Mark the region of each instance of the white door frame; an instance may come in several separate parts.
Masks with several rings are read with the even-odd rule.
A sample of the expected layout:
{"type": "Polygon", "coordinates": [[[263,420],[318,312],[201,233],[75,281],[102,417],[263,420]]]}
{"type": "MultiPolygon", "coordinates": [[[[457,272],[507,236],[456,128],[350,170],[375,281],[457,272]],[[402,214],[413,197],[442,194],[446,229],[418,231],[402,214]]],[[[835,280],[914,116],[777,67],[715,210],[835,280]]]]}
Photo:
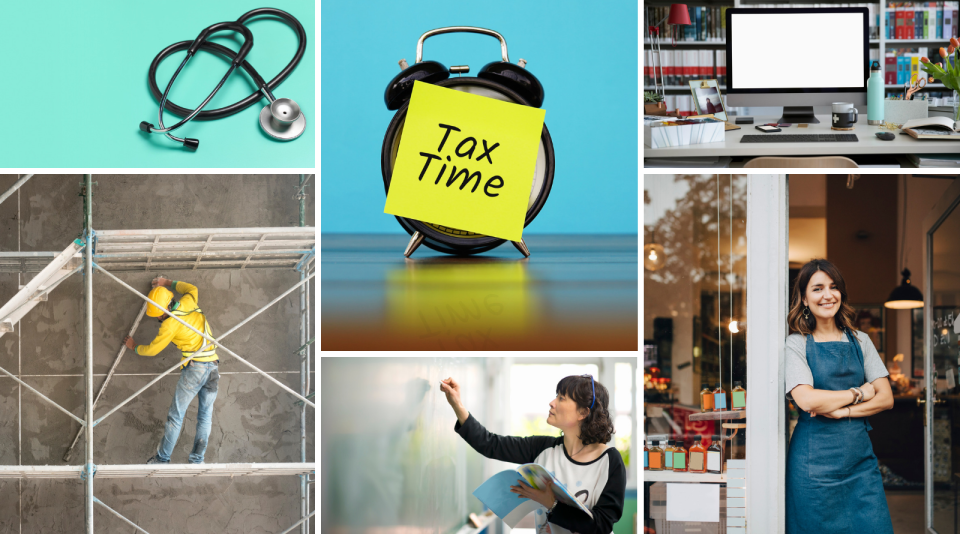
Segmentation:
{"type": "Polygon", "coordinates": [[[784,508],[785,504],[785,467],[787,440],[787,429],[785,420],[784,347],[786,332],[788,269],[788,179],[786,174],[749,174],[747,178],[747,288],[747,376],[750,398],[747,403],[746,462],[747,533],[781,534],[785,532],[784,508]]]}

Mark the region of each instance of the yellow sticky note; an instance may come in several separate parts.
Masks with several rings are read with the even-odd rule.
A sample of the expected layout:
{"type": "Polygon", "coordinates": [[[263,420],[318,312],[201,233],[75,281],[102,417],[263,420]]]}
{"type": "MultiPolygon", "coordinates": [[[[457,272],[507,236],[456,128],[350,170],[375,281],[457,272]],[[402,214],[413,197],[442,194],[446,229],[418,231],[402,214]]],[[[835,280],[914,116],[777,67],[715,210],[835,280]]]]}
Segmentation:
{"type": "Polygon", "coordinates": [[[414,86],[392,175],[384,212],[443,226],[515,241],[520,241],[532,185],[545,111],[541,109],[515,104],[419,82],[414,86]]]}

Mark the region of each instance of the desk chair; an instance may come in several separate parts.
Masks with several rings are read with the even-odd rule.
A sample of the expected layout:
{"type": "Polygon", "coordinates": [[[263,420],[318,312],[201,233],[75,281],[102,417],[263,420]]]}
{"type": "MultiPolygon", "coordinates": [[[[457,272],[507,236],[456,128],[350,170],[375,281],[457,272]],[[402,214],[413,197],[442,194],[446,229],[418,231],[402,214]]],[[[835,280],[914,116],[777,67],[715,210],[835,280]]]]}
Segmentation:
{"type": "Polygon", "coordinates": [[[742,167],[747,168],[853,168],[858,168],[858,164],[849,158],[840,156],[796,157],[774,157],[758,157],[746,162],[742,167]]]}

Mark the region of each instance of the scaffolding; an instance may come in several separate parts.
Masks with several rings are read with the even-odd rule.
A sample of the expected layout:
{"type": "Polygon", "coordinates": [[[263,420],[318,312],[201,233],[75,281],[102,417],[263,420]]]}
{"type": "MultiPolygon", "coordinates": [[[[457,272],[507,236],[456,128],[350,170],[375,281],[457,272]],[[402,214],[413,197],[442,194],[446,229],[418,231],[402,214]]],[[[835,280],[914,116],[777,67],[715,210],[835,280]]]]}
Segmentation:
{"type": "MultiPolygon", "coordinates": [[[[305,226],[305,190],[312,175],[300,175],[299,188],[294,197],[299,200],[299,227],[211,229],[95,230],[92,224],[92,175],[87,174],[81,186],[84,199],[84,234],[62,252],[0,252],[0,272],[39,273],[0,309],[0,338],[14,327],[37,302],[46,300],[51,291],[75,273],[82,272],[84,277],[85,315],[85,396],[84,419],[79,418],[16,376],[0,367],[1,372],[78,422],[84,437],[84,466],[0,466],[0,479],[80,478],[84,483],[85,533],[94,534],[93,509],[96,503],[141,532],[147,532],[94,496],[93,478],[232,477],[287,475],[300,477],[300,519],[281,533],[298,529],[307,535],[314,512],[310,510],[309,486],[315,482],[315,463],[306,461],[306,407],[315,408],[310,391],[310,281],[315,275],[315,228],[305,226]],[[180,465],[120,465],[94,464],[92,430],[105,419],[196,355],[199,351],[178,362],[102,416],[94,420],[95,397],[93,391],[93,274],[95,270],[110,278],[144,300],[135,328],[148,303],[159,309],[296,398],[300,411],[300,463],[251,463],[180,465]],[[232,328],[216,338],[192,326],[126,283],[111,272],[180,269],[241,269],[268,268],[293,270],[299,273],[299,282],[232,328]],[[300,294],[300,347],[293,353],[300,356],[300,391],[292,389],[223,345],[222,340],[296,290],[300,294]]],[[[34,175],[26,175],[0,196],[1,203],[34,175]]],[[[119,362],[122,350],[113,367],[119,362]]]]}

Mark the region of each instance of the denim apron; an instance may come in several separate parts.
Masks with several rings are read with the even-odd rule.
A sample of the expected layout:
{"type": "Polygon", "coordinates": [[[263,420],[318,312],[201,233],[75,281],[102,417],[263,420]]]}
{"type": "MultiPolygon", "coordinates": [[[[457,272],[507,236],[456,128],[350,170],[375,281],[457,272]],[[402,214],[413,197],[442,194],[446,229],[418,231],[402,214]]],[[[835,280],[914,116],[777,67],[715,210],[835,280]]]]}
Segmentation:
{"type": "MultiPolygon", "coordinates": [[[[786,533],[831,533],[892,534],[893,530],[878,464],[867,431],[872,429],[866,418],[834,419],[818,415],[814,417],[800,409],[799,419],[790,442],[786,470],[786,533]]],[[[810,334],[806,340],[806,356],[816,389],[839,391],[863,385],[865,380],[863,355],[858,340],[846,329],[848,342],[815,342],[810,334]]]]}

